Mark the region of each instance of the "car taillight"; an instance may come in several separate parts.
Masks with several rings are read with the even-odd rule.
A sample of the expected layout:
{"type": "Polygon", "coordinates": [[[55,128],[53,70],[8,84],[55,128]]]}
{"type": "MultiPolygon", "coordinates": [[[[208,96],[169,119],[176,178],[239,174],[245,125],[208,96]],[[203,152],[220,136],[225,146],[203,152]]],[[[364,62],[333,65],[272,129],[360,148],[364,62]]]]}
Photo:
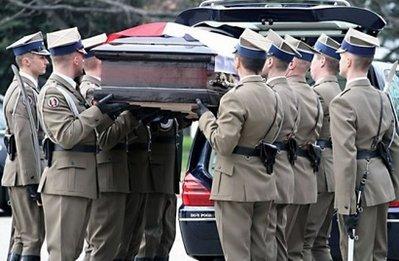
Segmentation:
{"type": "Polygon", "coordinates": [[[184,205],[187,206],[213,206],[213,201],[210,200],[210,190],[201,184],[199,180],[192,175],[193,174],[188,173],[185,177],[183,182],[182,191],[182,200],[184,205]]]}
{"type": "Polygon", "coordinates": [[[393,201],[389,203],[389,207],[394,208],[399,208],[399,201],[393,201]]]}

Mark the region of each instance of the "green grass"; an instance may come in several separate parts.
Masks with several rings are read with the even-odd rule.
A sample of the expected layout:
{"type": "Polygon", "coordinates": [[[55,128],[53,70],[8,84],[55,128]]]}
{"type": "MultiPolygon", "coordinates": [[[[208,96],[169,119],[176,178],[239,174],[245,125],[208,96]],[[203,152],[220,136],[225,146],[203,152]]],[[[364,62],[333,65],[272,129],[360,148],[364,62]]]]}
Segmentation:
{"type": "Polygon", "coordinates": [[[184,177],[184,175],[187,169],[187,164],[191,147],[192,143],[192,138],[188,135],[184,135],[183,142],[183,147],[182,164],[182,169],[181,167],[182,172],[181,177],[184,177]]]}

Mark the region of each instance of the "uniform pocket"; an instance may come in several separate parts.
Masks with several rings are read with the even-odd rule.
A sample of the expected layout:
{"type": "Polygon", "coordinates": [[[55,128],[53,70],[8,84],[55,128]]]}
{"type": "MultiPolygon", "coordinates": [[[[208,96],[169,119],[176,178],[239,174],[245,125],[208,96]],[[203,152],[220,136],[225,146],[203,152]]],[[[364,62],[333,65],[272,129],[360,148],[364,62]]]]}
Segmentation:
{"type": "Polygon", "coordinates": [[[215,168],[215,171],[217,171],[223,174],[230,176],[232,176],[234,172],[234,165],[232,164],[222,164],[224,165],[217,164],[215,168]]]}
{"type": "Polygon", "coordinates": [[[78,180],[77,175],[84,172],[84,171],[87,167],[87,163],[82,159],[57,159],[56,163],[55,161],[55,166],[57,170],[57,175],[59,175],[58,179],[62,180],[62,182],[57,182],[56,186],[58,190],[67,191],[76,191],[77,189],[78,183],[77,185],[78,180]]]}

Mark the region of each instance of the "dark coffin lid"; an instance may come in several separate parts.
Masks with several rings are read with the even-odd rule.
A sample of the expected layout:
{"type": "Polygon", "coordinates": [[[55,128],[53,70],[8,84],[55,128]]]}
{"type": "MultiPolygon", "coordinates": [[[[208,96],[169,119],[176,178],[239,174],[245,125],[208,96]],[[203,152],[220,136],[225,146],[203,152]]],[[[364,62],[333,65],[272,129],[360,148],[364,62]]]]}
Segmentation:
{"type": "Polygon", "coordinates": [[[183,38],[171,37],[128,37],[114,40],[113,42],[97,47],[93,50],[96,56],[101,59],[129,56],[136,54],[151,54],[156,55],[158,54],[171,56],[176,55],[180,56],[185,55],[193,57],[198,56],[204,57],[205,56],[212,57],[216,55],[212,50],[198,41],[194,40],[187,40],[183,38]]]}

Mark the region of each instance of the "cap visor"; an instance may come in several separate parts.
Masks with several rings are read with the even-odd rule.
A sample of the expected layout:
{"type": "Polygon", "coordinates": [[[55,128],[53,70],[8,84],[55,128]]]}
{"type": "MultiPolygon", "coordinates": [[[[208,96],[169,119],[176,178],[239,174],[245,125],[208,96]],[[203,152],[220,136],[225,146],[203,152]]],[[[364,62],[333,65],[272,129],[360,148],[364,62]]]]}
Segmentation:
{"type": "Polygon", "coordinates": [[[45,56],[50,56],[50,52],[46,50],[43,50],[39,51],[34,51],[30,52],[32,53],[45,56]]]}
{"type": "Polygon", "coordinates": [[[81,48],[83,49],[78,49],[77,52],[82,53],[84,55],[85,55],[88,53],[84,50],[86,49],[81,48]]]}

